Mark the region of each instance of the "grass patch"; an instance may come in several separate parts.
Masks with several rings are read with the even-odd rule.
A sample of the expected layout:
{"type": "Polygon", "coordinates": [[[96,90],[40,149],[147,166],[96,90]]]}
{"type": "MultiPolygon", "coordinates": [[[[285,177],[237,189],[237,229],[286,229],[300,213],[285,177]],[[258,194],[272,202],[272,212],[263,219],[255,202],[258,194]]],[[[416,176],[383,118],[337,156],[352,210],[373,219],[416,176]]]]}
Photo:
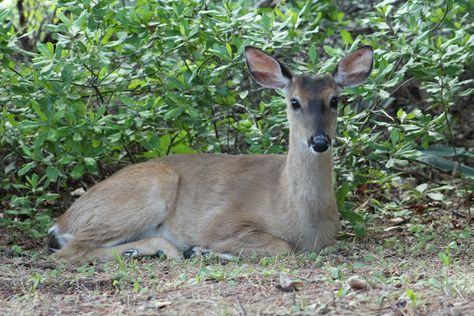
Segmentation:
{"type": "Polygon", "coordinates": [[[471,232],[472,226],[453,228],[450,215],[442,210],[431,216],[438,219],[419,225],[417,218],[411,219],[394,230],[389,225],[372,227],[364,238],[347,237],[320,253],[306,253],[287,256],[255,258],[241,258],[235,262],[224,262],[215,257],[201,257],[180,261],[152,259],[121,259],[102,265],[91,264],[78,267],[48,265],[44,247],[21,251],[3,248],[0,271],[0,297],[5,314],[35,314],[53,311],[60,313],[154,314],[158,312],[172,315],[187,314],[243,315],[264,314],[314,314],[318,313],[380,315],[389,312],[420,315],[469,313],[474,307],[474,256],[471,232]],[[282,272],[301,284],[298,291],[286,293],[278,289],[279,277],[282,272]]]}

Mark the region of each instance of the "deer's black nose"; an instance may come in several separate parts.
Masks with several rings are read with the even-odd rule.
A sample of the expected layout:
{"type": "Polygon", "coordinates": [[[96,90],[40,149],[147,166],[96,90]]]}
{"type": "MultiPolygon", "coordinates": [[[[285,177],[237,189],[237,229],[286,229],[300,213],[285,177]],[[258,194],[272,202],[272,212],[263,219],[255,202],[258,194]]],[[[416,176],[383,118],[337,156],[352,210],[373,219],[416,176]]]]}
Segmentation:
{"type": "Polygon", "coordinates": [[[331,140],[329,136],[325,134],[318,134],[320,135],[312,136],[308,142],[308,144],[315,152],[319,152],[320,153],[324,152],[329,148],[331,144],[331,140]]]}

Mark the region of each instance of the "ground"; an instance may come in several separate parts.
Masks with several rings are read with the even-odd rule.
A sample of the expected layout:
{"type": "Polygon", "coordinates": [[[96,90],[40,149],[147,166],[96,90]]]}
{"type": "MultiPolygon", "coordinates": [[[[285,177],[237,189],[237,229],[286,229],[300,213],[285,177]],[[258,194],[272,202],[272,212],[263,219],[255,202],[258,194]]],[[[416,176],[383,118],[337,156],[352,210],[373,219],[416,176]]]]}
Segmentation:
{"type": "Polygon", "coordinates": [[[438,211],[425,211],[423,216],[405,213],[405,217],[380,218],[375,220],[362,239],[343,231],[337,243],[320,253],[307,253],[280,257],[242,258],[235,262],[222,262],[216,257],[198,257],[188,260],[177,261],[154,258],[127,260],[120,259],[104,265],[93,264],[74,267],[49,262],[45,248],[40,242],[26,245],[22,249],[2,243],[0,262],[0,315],[115,314],[147,315],[152,314],[181,315],[285,315],[289,314],[304,315],[320,314],[339,315],[474,315],[474,244],[471,224],[456,212],[438,211]]]}

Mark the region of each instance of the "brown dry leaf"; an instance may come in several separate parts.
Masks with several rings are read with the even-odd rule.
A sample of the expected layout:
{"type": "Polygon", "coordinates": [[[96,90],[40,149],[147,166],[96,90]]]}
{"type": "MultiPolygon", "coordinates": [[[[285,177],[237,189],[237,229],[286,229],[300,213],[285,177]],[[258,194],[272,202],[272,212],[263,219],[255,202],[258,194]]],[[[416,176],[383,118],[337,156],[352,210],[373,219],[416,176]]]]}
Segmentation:
{"type": "Polygon", "coordinates": [[[282,272],[281,272],[279,276],[280,280],[280,284],[276,285],[277,288],[284,292],[289,292],[298,291],[301,286],[302,288],[303,284],[303,283],[299,281],[294,281],[290,279],[286,273],[282,272]]]}
{"type": "Polygon", "coordinates": [[[403,228],[400,226],[390,226],[392,227],[388,227],[383,230],[385,232],[389,232],[394,230],[401,231],[402,231],[403,228]]]}
{"type": "Polygon", "coordinates": [[[366,183],[364,183],[357,186],[357,192],[361,194],[363,194],[367,193],[368,189],[368,184],[366,183]]]}
{"type": "Polygon", "coordinates": [[[417,205],[413,205],[410,207],[415,214],[422,215],[426,209],[427,207],[427,205],[425,204],[415,204],[417,205]]]}
{"type": "Polygon", "coordinates": [[[407,219],[399,217],[394,217],[396,218],[391,218],[390,221],[391,222],[395,225],[399,225],[404,223],[407,222],[407,219]]]}

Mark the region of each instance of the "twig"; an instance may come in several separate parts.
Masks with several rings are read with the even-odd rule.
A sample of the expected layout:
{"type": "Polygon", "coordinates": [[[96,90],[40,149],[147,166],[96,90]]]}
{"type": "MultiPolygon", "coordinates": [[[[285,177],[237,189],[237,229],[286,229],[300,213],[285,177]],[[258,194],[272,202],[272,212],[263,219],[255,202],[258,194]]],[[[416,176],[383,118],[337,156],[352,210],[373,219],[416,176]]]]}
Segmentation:
{"type": "Polygon", "coordinates": [[[136,162],[133,155],[132,154],[129,150],[127,146],[123,145],[125,146],[123,146],[127,154],[127,155],[130,159],[133,164],[137,163],[136,162]]]}
{"type": "MultiPolygon", "coordinates": [[[[418,177],[424,178],[426,180],[434,183],[438,185],[442,185],[442,183],[433,179],[433,178],[415,170],[406,170],[401,168],[393,167],[391,168],[401,173],[403,173],[409,175],[414,175],[418,177]]],[[[413,160],[414,162],[422,164],[429,167],[433,167],[432,166],[428,164],[417,160],[413,160]]]]}
{"type": "Polygon", "coordinates": [[[437,29],[443,22],[445,19],[447,15],[450,10],[449,5],[449,1],[446,1],[446,8],[443,16],[439,22],[431,29],[429,33],[431,33],[437,29]]]}
{"type": "MultiPolygon", "coordinates": [[[[363,130],[369,121],[373,114],[376,107],[377,108],[383,101],[381,100],[372,106],[369,110],[369,112],[365,121],[360,129],[361,130],[363,130]]],[[[390,98],[393,94],[394,94],[401,88],[409,83],[415,79],[416,78],[412,77],[403,82],[394,89],[389,95],[390,98]]]]}
{"type": "Polygon", "coordinates": [[[216,115],[213,104],[212,100],[212,96],[211,98],[211,102],[210,106],[212,118],[213,127],[215,134],[216,139],[218,143],[222,145],[220,142],[220,136],[218,131],[216,115]]]}
{"type": "MultiPolygon", "coordinates": [[[[46,21],[46,18],[41,21],[40,26],[36,29],[38,30],[33,40],[33,46],[34,48],[37,44],[39,40],[41,35],[41,31],[43,26],[46,21]]],[[[56,6],[52,14],[49,19],[50,21],[48,22],[52,23],[56,15],[57,11],[57,7],[56,6]]],[[[46,34],[43,40],[44,40],[48,39],[48,35],[51,33],[47,33],[49,34],[46,34]]]]}
{"type": "Polygon", "coordinates": [[[237,302],[241,310],[242,314],[242,315],[247,316],[247,313],[240,300],[239,296],[237,296],[237,302]]]}
{"type": "MultiPolygon", "coordinates": [[[[19,21],[21,32],[22,33],[24,33],[28,26],[28,20],[26,19],[26,15],[24,7],[24,1],[22,0],[18,0],[16,6],[19,13],[19,21]]],[[[19,36],[18,38],[24,50],[28,51],[32,51],[32,46],[29,40],[29,37],[25,36],[24,35],[26,34],[22,34],[22,36],[19,36]]]]}
{"type": "Polygon", "coordinates": [[[178,137],[179,133],[177,133],[172,136],[171,137],[170,142],[167,149],[166,154],[167,155],[169,155],[175,139],[178,137]]]}
{"type": "Polygon", "coordinates": [[[92,87],[96,93],[96,95],[99,101],[99,104],[102,105],[104,104],[104,99],[99,89],[98,88],[98,87],[93,84],[92,87]]]}
{"type": "MultiPolygon", "coordinates": [[[[97,163],[97,164],[99,172],[101,175],[102,179],[105,179],[106,178],[106,174],[104,169],[101,163],[100,162],[99,160],[97,163]]],[[[58,182],[59,184],[59,181],[58,182]]]]}

